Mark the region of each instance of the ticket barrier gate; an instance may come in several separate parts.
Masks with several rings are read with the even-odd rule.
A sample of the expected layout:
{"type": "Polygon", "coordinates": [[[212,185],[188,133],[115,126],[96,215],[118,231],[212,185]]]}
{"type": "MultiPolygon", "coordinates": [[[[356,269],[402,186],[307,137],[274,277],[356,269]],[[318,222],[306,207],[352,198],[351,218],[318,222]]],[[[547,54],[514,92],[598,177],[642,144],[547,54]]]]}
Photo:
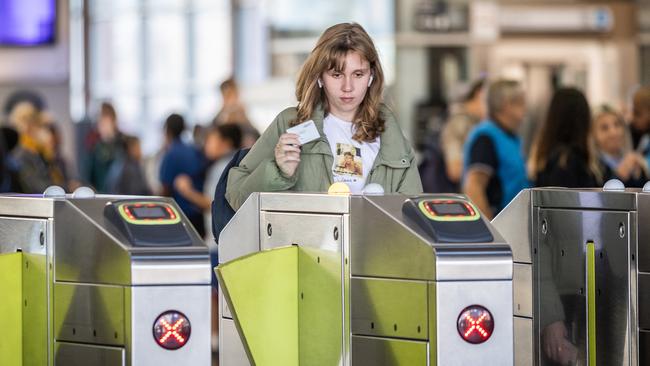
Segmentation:
{"type": "Polygon", "coordinates": [[[284,193],[256,193],[251,195],[220,235],[218,276],[220,285],[220,365],[417,365],[513,365],[512,260],[510,247],[463,195],[431,195],[416,197],[397,195],[375,196],[284,193]]]}
{"type": "Polygon", "coordinates": [[[514,297],[515,365],[650,365],[650,225],[650,194],[637,190],[576,190],[543,188],[523,191],[491,222],[511,245],[515,264],[513,279],[514,297]]]}
{"type": "Polygon", "coordinates": [[[0,365],[7,366],[79,366],[209,365],[211,356],[210,341],[210,287],[211,273],[208,249],[171,199],[153,197],[144,198],[105,196],[78,198],[63,194],[55,197],[33,196],[0,196],[0,313],[3,317],[0,341],[0,365]]]}

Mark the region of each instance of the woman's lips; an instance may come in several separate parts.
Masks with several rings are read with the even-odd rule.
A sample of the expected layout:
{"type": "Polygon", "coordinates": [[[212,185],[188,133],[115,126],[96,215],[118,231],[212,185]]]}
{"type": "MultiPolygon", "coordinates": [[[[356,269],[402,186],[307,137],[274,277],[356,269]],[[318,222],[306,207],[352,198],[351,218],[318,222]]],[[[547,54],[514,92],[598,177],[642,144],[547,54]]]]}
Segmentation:
{"type": "Polygon", "coordinates": [[[353,101],[354,99],[354,97],[340,97],[340,100],[345,103],[349,103],[353,101]]]}

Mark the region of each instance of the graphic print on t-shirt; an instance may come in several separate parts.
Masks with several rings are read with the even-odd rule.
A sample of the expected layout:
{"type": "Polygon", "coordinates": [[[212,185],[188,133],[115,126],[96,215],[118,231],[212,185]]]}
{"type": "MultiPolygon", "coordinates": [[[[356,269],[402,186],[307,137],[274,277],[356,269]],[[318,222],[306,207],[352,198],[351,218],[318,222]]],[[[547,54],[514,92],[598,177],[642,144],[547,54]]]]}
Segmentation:
{"type": "Polygon", "coordinates": [[[361,149],[357,148],[350,144],[340,143],[336,143],[336,158],[333,172],[337,174],[360,178],[363,178],[363,170],[361,153],[361,149]]]}

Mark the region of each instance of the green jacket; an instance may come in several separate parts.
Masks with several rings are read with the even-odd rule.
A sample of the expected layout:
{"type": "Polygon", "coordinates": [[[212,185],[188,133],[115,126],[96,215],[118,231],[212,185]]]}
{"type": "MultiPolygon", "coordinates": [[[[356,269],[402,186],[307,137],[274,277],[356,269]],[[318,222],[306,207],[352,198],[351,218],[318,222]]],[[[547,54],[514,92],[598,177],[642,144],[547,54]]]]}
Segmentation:
{"type": "MultiPolygon", "coordinates": [[[[281,135],[290,127],[289,123],[296,118],[297,108],[291,107],[280,113],[262,135],[239,165],[230,169],[226,193],[226,199],[235,210],[241,206],[251,193],[258,192],[295,191],[326,192],[333,181],[332,171],[333,159],[329,143],[323,131],[324,112],[322,108],[317,108],[311,117],[322,137],[302,146],[300,163],[293,177],[287,177],[281,172],[274,159],[274,149],[281,135]]],[[[381,112],[386,120],[385,131],[381,134],[380,149],[367,179],[367,183],[379,183],[387,193],[396,192],[407,194],[418,194],[423,191],[413,151],[400,129],[392,112],[383,105],[381,112]]]]}

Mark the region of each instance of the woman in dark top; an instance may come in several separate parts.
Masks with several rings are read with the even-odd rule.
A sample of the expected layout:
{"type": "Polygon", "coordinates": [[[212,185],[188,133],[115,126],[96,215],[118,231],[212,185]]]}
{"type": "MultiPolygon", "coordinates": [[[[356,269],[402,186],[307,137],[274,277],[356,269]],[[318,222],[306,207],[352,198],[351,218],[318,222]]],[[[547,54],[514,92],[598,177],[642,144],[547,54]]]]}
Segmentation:
{"type": "Polygon", "coordinates": [[[556,186],[574,188],[600,187],[606,179],[612,176],[611,171],[599,161],[590,136],[591,120],[591,114],[589,105],[583,93],[573,88],[561,88],[556,91],[551,101],[546,121],[539,134],[532,149],[528,164],[528,173],[537,186],[556,186]]]}

